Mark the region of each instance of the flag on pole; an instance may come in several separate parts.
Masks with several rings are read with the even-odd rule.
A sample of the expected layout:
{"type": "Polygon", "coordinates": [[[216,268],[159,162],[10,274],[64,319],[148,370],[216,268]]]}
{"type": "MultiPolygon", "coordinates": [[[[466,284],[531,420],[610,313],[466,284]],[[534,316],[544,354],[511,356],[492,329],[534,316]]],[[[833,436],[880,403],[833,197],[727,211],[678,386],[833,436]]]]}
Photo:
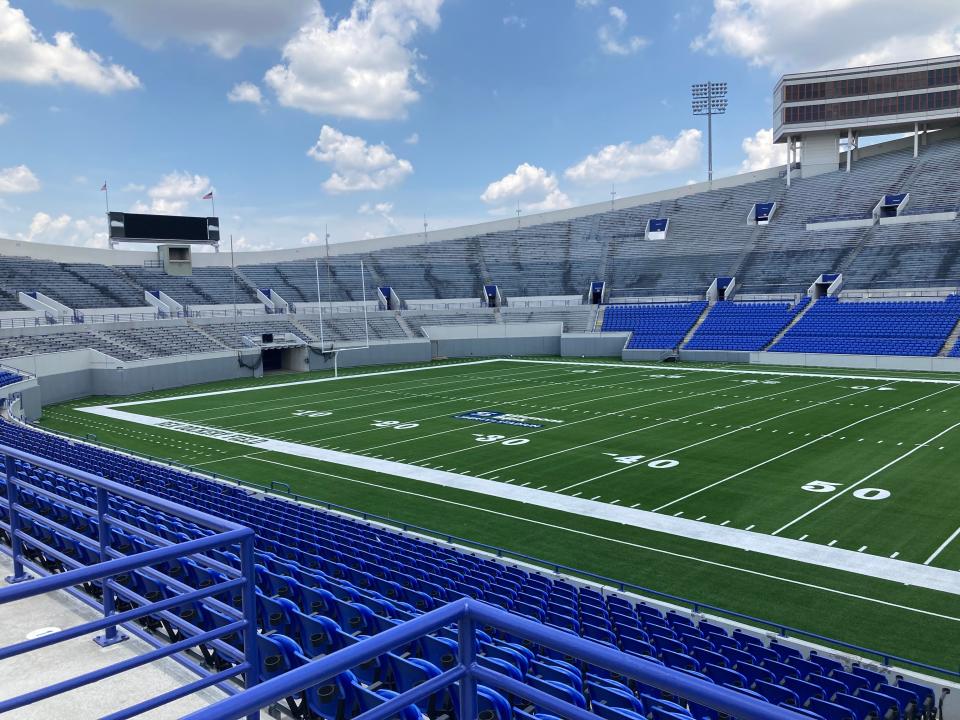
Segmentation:
{"type": "Polygon", "coordinates": [[[105,181],[100,189],[101,192],[107,192],[107,182],[105,181]]]}
{"type": "Polygon", "coordinates": [[[214,194],[212,190],[211,190],[200,199],[205,200],[212,200],[214,196],[214,194]]]}

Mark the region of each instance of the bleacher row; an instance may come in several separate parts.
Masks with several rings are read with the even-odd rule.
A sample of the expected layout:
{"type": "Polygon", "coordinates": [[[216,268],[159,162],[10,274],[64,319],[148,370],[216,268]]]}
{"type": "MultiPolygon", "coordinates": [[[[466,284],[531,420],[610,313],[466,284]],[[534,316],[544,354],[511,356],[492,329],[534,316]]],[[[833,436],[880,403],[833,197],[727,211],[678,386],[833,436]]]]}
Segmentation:
{"type": "MultiPolygon", "coordinates": [[[[864,215],[885,192],[910,193],[913,208],[958,209],[960,195],[953,171],[960,162],[960,138],[938,140],[935,135],[916,159],[908,147],[857,160],[851,173],[833,173],[797,180],[788,188],[781,178],[770,178],[668,200],[547,223],[523,225],[515,229],[365,252],[349,252],[319,259],[323,297],[340,301],[361,299],[359,263],[365,261],[368,286],[392,286],[401,298],[481,297],[483,283],[496,283],[506,297],[584,293],[591,281],[604,280],[617,297],[701,293],[716,276],[736,276],[744,292],[802,292],[824,268],[843,272],[847,288],[903,287],[953,284],[960,275],[960,222],[946,222],[882,225],[866,228],[808,231],[805,224],[815,216],[864,215]],[[771,225],[751,226],[745,221],[753,202],[778,202],[778,211],[771,225]],[[670,230],[665,240],[644,239],[644,227],[650,218],[670,218],[670,230]]],[[[56,262],[19,257],[0,257],[0,310],[22,310],[17,293],[39,291],[72,308],[142,307],[145,290],[162,290],[184,305],[256,302],[255,288],[272,288],[290,303],[317,302],[315,259],[241,264],[235,272],[228,267],[195,266],[192,277],[170,277],[157,268],[56,262]]]]}
{"type": "MultiPolygon", "coordinates": [[[[657,663],[798,711],[798,716],[831,720],[892,720],[934,717],[936,701],[932,688],[810,651],[806,655],[791,645],[669,610],[523,568],[295,503],[263,496],[176,470],[0,421],[0,442],[114,480],[183,505],[246,524],[256,531],[257,593],[261,677],[267,679],[375,634],[450,600],[466,595],[626,652],[643,662],[657,663]]],[[[720,720],[717,712],[498,631],[480,632],[477,662],[610,720],[720,720]]],[[[457,651],[456,631],[446,629],[375,659],[285,701],[292,716],[343,720],[440,674],[454,663],[457,651]]],[[[73,534],[57,533],[44,521],[25,517],[22,531],[83,564],[98,563],[97,526],[66,504],[23,490],[18,499],[29,511],[70,528],[73,534]]],[[[111,547],[125,555],[153,547],[149,534],[179,542],[205,533],[196,527],[127,501],[113,500],[112,515],[144,532],[144,536],[112,527],[111,547]]],[[[147,617],[144,627],[174,642],[188,636],[187,625],[204,632],[231,622],[209,603],[184,601],[174,609],[176,619],[147,617]]],[[[14,472],[38,487],[88,507],[96,507],[96,493],[84,484],[18,461],[14,472]]],[[[481,688],[479,716],[491,720],[544,718],[524,699],[481,688]]],[[[169,561],[154,569],[197,589],[224,579],[195,555],[193,560],[169,561]]],[[[455,693],[443,689],[402,713],[404,720],[447,715],[457,720],[455,693]]],[[[173,596],[173,589],[141,569],[114,579],[150,602],[173,596]]],[[[195,648],[200,659],[217,671],[235,663],[240,637],[229,635],[227,651],[209,645],[195,648]]],[[[28,556],[54,573],[62,564],[26,540],[28,556]]],[[[220,593],[216,599],[236,608],[241,604],[239,587],[220,593]]],[[[239,568],[239,559],[229,551],[210,551],[212,559],[239,568]]],[[[94,595],[101,591],[96,585],[85,588],[94,595]]]]}
{"type": "MultiPolygon", "coordinates": [[[[712,307],[683,349],[815,353],[916,356],[937,356],[960,321],[960,295],[951,295],[941,301],[842,301],[830,296],[813,302],[805,296],[797,303],[720,301],[712,307]],[[788,328],[781,338],[777,338],[784,328],[788,328]]],[[[694,326],[706,306],[705,302],[639,305],[614,305],[604,308],[602,331],[628,331],[632,333],[627,345],[631,349],[675,349],[694,326]]],[[[953,357],[960,357],[956,344],[949,353],[953,357]]]]}
{"type": "Polygon", "coordinates": [[[0,369],[0,387],[4,387],[21,381],[25,378],[16,372],[0,369]]]}

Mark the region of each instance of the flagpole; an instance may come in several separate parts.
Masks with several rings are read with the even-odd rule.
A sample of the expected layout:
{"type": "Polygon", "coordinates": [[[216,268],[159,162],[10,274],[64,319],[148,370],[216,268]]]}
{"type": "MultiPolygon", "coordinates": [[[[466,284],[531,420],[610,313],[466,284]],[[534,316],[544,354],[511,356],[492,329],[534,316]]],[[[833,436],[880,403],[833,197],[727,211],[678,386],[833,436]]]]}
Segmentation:
{"type": "Polygon", "coordinates": [[[322,313],[322,303],[320,289],[319,260],[315,258],[316,283],[318,296],[318,310],[320,321],[320,331],[321,353],[323,352],[324,342],[323,322],[322,313]]]}
{"type": "Polygon", "coordinates": [[[105,179],[103,186],[105,194],[105,208],[108,215],[109,215],[109,194],[107,182],[105,179]]]}
{"type": "Polygon", "coordinates": [[[213,193],[213,191],[211,191],[211,197],[212,217],[216,217],[215,203],[215,199],[213,193]]]}

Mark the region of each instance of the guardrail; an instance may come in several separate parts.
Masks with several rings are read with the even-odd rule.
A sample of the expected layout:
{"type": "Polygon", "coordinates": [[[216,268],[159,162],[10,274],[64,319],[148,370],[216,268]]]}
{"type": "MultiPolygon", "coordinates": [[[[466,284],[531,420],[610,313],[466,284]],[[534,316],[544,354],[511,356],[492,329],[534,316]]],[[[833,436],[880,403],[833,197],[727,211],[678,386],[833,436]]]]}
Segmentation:
{"type": "Polygon", "coordinates": [[[366,662],[455,623],[457,627],[456,664],[428,680],[397,694],[370,700],[382,702],[353,717],[357,720],[382,720],[393,717],[405,717],[404,710],[450,688],[455,716],[464,720],[485,717],[509,720],[509,709],[480,689],[484,686],[531,703],[537,710],[573,720],[596,720],[597,716],[588,710],[477,662],[478,628],[489,634],[499,631],[548,648],[693,703],[742,720],[797,720],[802,716],[793,711],[746,694],[622,652],[564,631],[550,627],[475,600],[462,598],[321,658],[308,662],[284,674],[187,716],[186,720],[227,720],[257,712],[282,699],[295,697],[299,694],[366,662]]]}
{"type": "Polygon", "coordinates": [[[119,627],[149,643],[154,649],[107,666],[0,701],[0,715],[168,657],[198,674],[201,679],[137,703],[109,716],[115,720],[132,717],[213,685],[230,694],[240,690],[230,679],[243,675],[248,689],[259,682],[255,596],[254,533],[249,528],[184,507],[94,475],[6,446],[0,446],[5,492],[0,501],[0,526],[11,546],[0,546],[13,560],[13,573],[7,580],[9,587],[0,588],[0,606],[63,589],[104,613],[100,619],[0,648],[0,661],[97,632],[96,642],[104,647],[127,639],[119,627]],[[116,512],[118,500],[125,499],[201,527],[212,534],[176,542],[122,520],[116,512]],[[95,508],[27,480],[22,463],[55,473],[96,491],[95,508]],[[207,632],[175,612],[178,606],[198,601],[222,614],[225,623],[207,632]],[[191,563],[213,572],[218,581],[196,588],[164,572],[172,564],[191,563]],[[210,648],[232,665],[211,670],[182,653],[198,646],[210,648]],[[168,643],[133,622],[150,616],[175,629],[168,643]],[[117,550],[115,531],[126,531],[143,540],[147,549],[136,552],[137,545],[117,550]],[[241,560],[239,570],[206,554],[209,550],[233,550],[241,560]],[[86,531],[60,523],[53,513],[43,514],[43,508],[62,507],[59,517],[82,518],[86,531]],[[135,575],[154,587],[166,587],[157,600],[144,597],[141,586],[130,579],[135,575]],[[226,592],[237,593],[242,600],[239,609],[216,598],[226,592]],[[230,636],[242,638],[242,651],[227,641],[230,636]],[[40,526],[44,538],[25,531],[40,526]],[[73,547],[64,548],[55,537],[73,547]]]}
{"type": "MultiPolygon", "coordinates": [[[[173,459],[139,455],[143,459],[236,485],[287,497],[296,502],[302,502],[406,532],[412,532],[481,551],[502,559],[514,559],[552,572],[646,598],[662,600],[697,614],[709,611],[719,617],[742,623],[749,628],[774,632],[781,637],[820,643],[838,650],[877,660],[886,666],[896,665],[936,674],[954,681],[960,680],[960,668],[954,670],[906,658],[892,653],[847,642],[774,621],[618,579],[513,550],[387,517],[283,489],[275,482],[265,485],[197,468],[173,459]]],[[[112,444],[100,442],[95,435],[80,436],[58,430],[57,435],[74,438],[107,449],[129,454],[128,450],[112,444]]]]}

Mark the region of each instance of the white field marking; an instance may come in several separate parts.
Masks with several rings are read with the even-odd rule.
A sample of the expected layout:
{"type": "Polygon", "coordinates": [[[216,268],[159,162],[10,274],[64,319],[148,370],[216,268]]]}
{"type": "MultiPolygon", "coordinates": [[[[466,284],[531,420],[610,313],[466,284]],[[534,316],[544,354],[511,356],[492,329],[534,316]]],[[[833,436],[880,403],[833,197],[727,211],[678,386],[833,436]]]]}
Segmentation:
{"type": "MultiPolygon", "coordinates": [[[[584,517],[589,517],[688,538],[771,555],[902,583],[960,594],[960,574],[939,568],[822,547],[811,550],[811,545],[794,540],[738,530],[652,512],[578,498],[553,492],[519,487],[491,480],[314,447],[137,414],[109,407],[83,408],[88,413],[193,435],[199,435],[260,450],[278,452],[290,456],[347,466],[361,470],[415,480],[430,484],[539,506],[584,517]]],[[[265,458],[252,458],[261,462],[265,458]]]]}
{"type": "Polygon", "coordinates": [[[842,496],[910,456],[918,450],[960,426],[960,423],[955,423],[932,437],[923,443],[916,446],[855,482],[847,486],[838,492],[832,493],[830,497],[814,507],[800,515],[771,534],[776,535],[819,510],[837,498],[842,496]]]}
{"type": "Polygon", "coordinates": [[[731,521],[729,520],[725,520],[719,525],[723,526],[727,526],[731,521]]]}
{"type": "Polygon", "coordinates": [[[806,539],[806,538],[810,536],[807,534],[805,534],[798,538],[798,540],[802,541],[806,539]]]}
{"type": "MultiPolygon", "coordinates": [[[[242,406],[259,405],[256,409],[220,415],[198,418],[197,421],[208,423],[220,420],[250,415],[262,415],[266,412],[278,412],[308,405],[324,404],[329,409],[342,411],[400,401],[420,387],[427,386],[432,390],[438,385],[450,384],[459,387],[469,381],[484,380],[488,374],[503,378],[502,371],[489,373],[474,373],[463,375],[454,380],[436,382],[432,383],[428,380],[418,380],[416,387],[397,391],[393,386],[385,387],[380,385],[364,388],[356,388],[344,392],[341,397],[316,396],[304,402],[302,397],[296,398],[297,402],[281,406],[267,407],[263,406],[275,401],[267,400],[241,404],[242,406]],[[371,396],[375,391],[386,396],[372,401],[341,407],[334,404],[340,401],[356,399],[358,395],[363,396],[371,396]]],[[[254,425],[278,422],[276,415],[269,418],[228,425],[232,430],[254,425]]],[[[534,374],[533,379],[548,379],[554,375],[537,370],[518,373],[518,375],[534,374]]],[[[331,418],[324,422],[298,426],[288,431],[338,422],[337,418],[331,418]]],[[[486,381],[484,385],[500,385],[518,382],[515,378],[493,382],[486,381]]],[[[415,398],[430,398],[434,393],[426,392],[409,396],[415,398]]],[[[175,420],[183,414],[170,414],[175,420]]],[[[212,412],[225,408],[208,408],[212,412]]],[[[287,417],[283,420],[292,421],[294,417],[287,417]]],[[[444,402],[451,402],[448,397],[444,402]]],[[[292,398],[282,398],[287,401],[292,398]]]]}
{"type": "MultiPolygon", "coordinates": [[[[670,368],[670,372],[712,372],[751,375],[760,375],[798,377],[815,377],[846,380],[866,380],[886,382],[911,382],[935,384],[959,385],[960,380],[955,380],[932,378],[873,376],[837,374],[764,370],[752,370],[732,369],[716,367],[692,367],[678,364],[670,368]]],[[[519,363],[600,366],[618,368],[630,367],[625,363],[621,365],[604,363],[553,360],[511,359],[508,361],[519,363]]],[[[663,372],[663,367],[650,365],[640,363],[635,366],[663,372]]]]}
{"type": "Polygon", "coordinates": [[[751,531],[755,526],[753,523],[745,528],[746,531],[751,531]]]}
{"type": "MultiPolygon", "coordinates": [[[[960,622],[960,618],[844,591],[775,575],[664,549],[554,524],[528,517],[515,515],[465,503],[371,482],[288,464],[264,458],[257,458],[258,461],[354,483],[459,507],[582,536],[677,558],[754,576],[851,598],[954,622],[960,622]]],[[[872,556],[865,557],[838,549],[835,553],[848,553],[861,560],[870,560],[872,556]]],[[[710,525],[682,519],[683,523],[711,527],[710,525]]],[[[898,565],[910,568],[919,566],[895,560],[898,565]]],[[[902,575],[894,580],[902,583],[902,575]]],[[[808,553],[810,544],[804,544],[808,553]]],[[[601,508],[607,505],[600,503],[601,508]]],[[[958,587],[953,593],[960,591],[958,587]]]]}
{"type": "MultiPolygon", "coordinates": [[[[354,405],[348,408],[334,408],[334,413],[323,420],[305,423],[301,422],[295,426],[272,432],[260,433],[266,437],[278,437],[330,425],[337,425],[343,422],[382,416],[391,412],[406,412],[429,407],[450,405],[458,400],[447,397],[393,410],[389,405],[406,400],[435,397],[428,393],[408,398],[402,395],[392,394],[388,389],[383,392],[389,396],[373,402],[354,405]],[[388,405],[372,413],[345,417],[343,413],[357,408],[388,405]]],[[[494,382],[489,382],[477,389],[481,393],[464,399],[460,397],[459,401],[475,400],[507,392],[515,392],[517,383],[523,381],[513,378],[494,382]],[[488,389],[494,386],[507,386],[497,390],[488,389]]],[[[277,423],[278,418],[268,418],[245,423],[224,425],[224,428],[234,430],[262,424],[277,423]]],[[[434,417],[448,417],[449,413],[433,416],[434,417]]],[[[342,437],[342,435],[334,435],[327,439],[342,437]]],[[[293,418],[288,417],[283,419],[290,422],[293,418]]],[[[209,418],[214,420],[219,418],[209,418]]]]}
{"type": "MultiPolygon", "coordinates": [[[[750,425],[743,426],[729,431],[700,440],[694,443],[659,454],[645,459],[647,463],[673,455],[754,427],[761,424],[772,421],[791,414],[808,410],[812,406],[805,406],[774,416],[762,419],[750,425]]],[[[728,405],[693,413],[696,415],[720,409],[724,410],[730,407],[759,400],[769,399],[778,395],[821,385],[831,382],[828,380],[803,386],[765,396],[760,396],[734,402],[728,405]]],[[[625,465],[602,474],[583,480],[561,489],[560,491],[599,480],[635,467],[637,465],[625,465]]],[[[676,420],[667,420],[662,423],[613,436],[614,438],[671,423],[676,420]]],[[[654,512],[658,511],[662,508],[656,508],[654,512]]],[[[562,450],[551,454],[567,451],[562,450]]],[[[585,446],[596,443],[586,443],[585,446]]]]}
{"type": "Polygon", "coordinates": [[[828,543],[828,547],[832,547],[838,542],[835,538],[834,540],[832,540],[828,543]]]}
{"type": "Polygon", "coordinates": [[[205,461],[190,463],[190,466],[201,466],[209,464],[234,460],[246,458],[259,453],[245,453],[247,454],[236,455],[227,457],[217,458],[205,461]]]}
{"type": "Polygon", "coordinates": [[[114,407],[125,407],[200,398],[259,391],[264,390],[317,384],[372,377],[421,372],[464,366],[483,365],[500,362],[502,359],[493,358],[473,361],[435,365],[426,364],[422,366],[353,374],[336,377],[328,377],[282,383],[276,383],[269,385],[254,385],[215,391],[211,391],[142,400],[131,401],[114,405],[114,407]]]}
{"type": "Polygon", "coordinates": [[[860,547],[857,552],[862,552],[866,550],[868,546],[864,545],[865,546],[860,547]]]}
{"type": "MultiPolygon", "coordinates": [[[[374,448],[379,448],[416,441],[449,433],[476,429],[476,424],[467,424],[463,426],[424,435],[418,435],[384,444],[372,446],[374,448]]],[[[645,387],[635,391],[620,393],[617,398],[632,395],[658,391],[663,389],[716,381],[720,378],[706,378],[704,379],[658,386],[651,388],[645,387]]],[[[621,411],[614,411],[607,413],[595,413],[594,417],[575,420],[558,425],[518,434],[510,437],[519,438],[545,430],[566,427],[617,414],[621,411]]],[[[578,404],[591,403],[610,398],[593,396],[577,402],[545,409],[550,410],[566,409],[578,404]]],[[[646,407],[700,396],[698,395],[689,395],[685,397],[670,398],[640,405],[635,407],[646,407]]],[[[490,470],[479,475],[484,475],[490,472],[497,472],[497,470],[490,470]]],[[[709,391],[699,395],[709,394],[716,391],[709,391]]],[[[447,414],[435,417],[450,417],[447,414]]],[[[583,388],[583,390],[593,390],[593,388],[583,388]]],[[[537,406],[526,406],[535,408],[537,406]]],[[[630,383],[620,383],[619,385],[630,383]]]]}
{"type": "Polygon", "coordinates": [[[657,511],[711,489],[743,475],[817,443],[849,428],[901,408],[909,404],[922,401],[939,394],[951,390],[955,386],[951,386],[898,406],[891,407],[832,431],[800,445],[731,475],[709,484],[699,489],[671,501],[654,510],[657,511]]]}
{"type": "MultiPolygon", "coordinates": [[[[180,418],[202,413],[213,412],[245,407],[256,406],[254,410],[227,415],[222,417],[232,417],[260,412],[264,410],[283,410],[331,400],[349,399],[356,396],[356,389],[337,390],[335,385],[332,389],[321,388],[318,392],[300,395],[295,398],[282,397],[271,400],[258,400],[217,406],[171,414],[170,417],[180,418]],[[288,403],[292,400],[296,400],[296,404],[286,404],[276,407],[267,407],[279,402],[288,403]]],[[[371,386],[366,390],[389,388],[393,390],[400,389],[404,391],[414,390],[426,384],[432,387],[451,385],[457,386],[462,383],[462,379],[481,379],[490,375],[499,376],[503,373],[499,368],[485,371],[466,373],[447,380],[417,378],[413,380],[392,382],[388,385],[380,384],[371,386]]],[[[201,418],[206,421],[219,419],[219,416],[201,418]]],[[[277,388],[276,384],[259,389],[277,388]]],[[[455,363],[443,367],[458,367],[455,363]]]]}
{"type": "MultiPolygon", "coordinates": [[[[638,508],[641,503],[638,502],[630,506],[632,508],[638,508]]],[[[578,493],[574,493],[573,496],[577,496],[581,494],[580,492],[576,492],[578,493]]]]}
{"type": "MultiPolygon", "coordinates": [[[[629,381],[603,385],[583,386],[577,382],[577,387],[515,400],[503,401],[503,404],[523,403],[525,408],[538,408],[528,402],[564,394],[588,392],[634,384],[638,380],[650,379],[641,377],[629,381]]],[[[463,432],[469,430],[476,430],[477,424],[465,423],[460,426],[427,434],[414,435],[393,442],[370,446],[367,450],[377,449],[424,439],[453,432],[463,432]]],[[[638,390],[619,394],[612,397],[617,398],[629,395],[658,391],[664,388],[713,381],[718,378],[708,378],[699,380],[652,387],[644,387],[638,390]]],[[[277,437],[283,439],[283,436],[320,425],[332,424],[329,422],[320,422],[274,433],[264,433],[263,437],[277,437]]],[[[327,437],[322,440],[304,443],[314,445],[334,439],[371,432],[375,432],[377,428],[364,428],[364,429],[327,437]]],[[[584,400],[544,409],[549,410],[567,409],[576,405],[612,398],[604,395],[595,395],[584,400]]],[[[411,422],[424,422],[429,420],[451,418],[449,411],[437,415],[410,419],[411,422]]],[[[438,404],[449,404],[453,401],[446,401],[424,405],[397,409],[397,413],[438,404]]],[[[343,420],[351,421],[392,412],[388,409],[382,412],[357,417],[343,418],[343,420]]],[[[517,392],[515,387],[508,387],[491,393],[517,392]]],[[[486,397],[486,393],[461,400],[475,400],[486,397]]],[[[586,419],[563,424],[568,425],[586,421],[586,419]]],[[[517,380],[510,380],[503,383],[515,384],[517,380]]],[[[552,384],[566,384],[561,382],[552,384]]]]}
{"type": "MultiPolygon", "coordinates": [[[[720,409],[724,409],[745,403],[764,399],[769,396],[759,396],[721,406],[716,406],[675,418],[667,418],[662,420],[655,418],[655,423],[578,445],[568,447],[542,455],[530,458],[505,466],[499,467],[481,474],[481,476],[490,472],[496,472],[545,459],[560,454],[581,449],[590,446],[611,441],[622,437],[673,423],[686,421],[685,419],[697,416],[720,409]]],[[[726,388],[722,388],[637,406],[630,409],[637,409],[679,400],[685,400],[723,392],[726,388]]],[[[822,383],[816,383],[785,391],[790,392],[827,383],[827,380],[822,383]]],[[[559,429],[560,425],[525,434],[559,429]]],[[[561,488],[558,492],[577,486],[583,483],[577,483],[565,488],[561,488]]],[[[648,461],[662,458],[663,455],[647,458],[648,461]]],[[[598,417],[609,415],[616,415],[616,413],[607,413],[598,417]]],[[[567,426],[577,423],[568,423],[567,426]]]]}
{"type": "Polygon", "coordinates": [[[960,535],[960,526],[924,561],[924,565],[928,565],[954,540],[960,535]]]}
{"type": "Polygon", "coordinates": [[[697,521],[701,521],[705,519],[707,516],[705,515],[703,515],[699,517],[698,516],[697,521]]]}
{"type": "Polygon", "coordinates": [[[894,559],[898,557],[899,556],[899,552],[898,551],[893,553],[890,556],[891,559],[894,559]]]}

